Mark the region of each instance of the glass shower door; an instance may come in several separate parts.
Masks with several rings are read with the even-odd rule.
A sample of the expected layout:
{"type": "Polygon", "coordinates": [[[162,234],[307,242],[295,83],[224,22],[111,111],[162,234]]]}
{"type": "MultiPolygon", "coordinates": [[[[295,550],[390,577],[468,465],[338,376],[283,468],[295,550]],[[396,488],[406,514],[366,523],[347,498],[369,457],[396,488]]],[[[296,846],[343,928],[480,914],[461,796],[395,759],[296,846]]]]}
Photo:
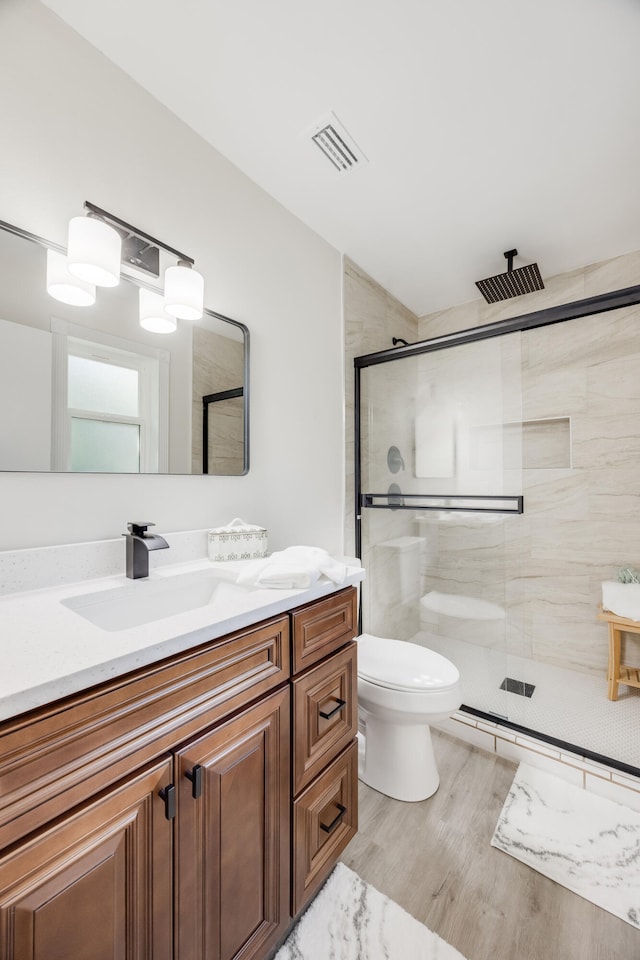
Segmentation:
{"type": "Polygon", "coordinates": [[[510,679],[510,658],[518,653],[527,628],[520,620],[519,575],[523,541],[520,333],[477,341],[366,366],[360,372],[361,529],[362,561],[368,572],[362,591],[362,630],[373,634],[407,640],[432,648],[455,663],[461,674],[464,704],[495,716],[507,717],[509,683],[510,679]]]}

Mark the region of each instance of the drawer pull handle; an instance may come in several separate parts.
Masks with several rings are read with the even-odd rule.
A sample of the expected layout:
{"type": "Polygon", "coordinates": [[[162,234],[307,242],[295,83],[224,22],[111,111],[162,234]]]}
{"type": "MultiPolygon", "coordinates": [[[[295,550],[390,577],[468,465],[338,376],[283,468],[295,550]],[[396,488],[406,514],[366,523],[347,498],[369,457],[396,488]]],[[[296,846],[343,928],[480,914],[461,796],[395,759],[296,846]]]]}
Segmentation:
{"type": "Polygon", "coordinates": [[[192,798],[197,799],[201,796],[202,790],[202,773],[203,767],[199,764],[195,764],[191,771],[185,771],[185,777],[191,781],[192,785],[192,798]]]}
{"type": "Polygon", "coordinates": [[[319,710],[320,716],[325,719],[329,719],[339,712],[346,705],[347,701],[338,698],[334,698],[337,702],[337,706],[333,709],[329,711],[324,711],[321,707],[319,710]]]}
{"type": "Polygon", "coordinates": [[[342,819],[345,813],[347,808],[339,803],[335,804],[339,811],[337,815],[328,825],[321,822],[320,824],[320,828],[327,833],[331,833],[337,826],[342,819]]]}
{"type": "Polygon", "coordinates": [[[176,805],[175,788],[174,784],[170,784],[165,788],[158,790],[160,798],[164,801],[165,807],[165,816],[168,821],[174,818],[176,814],[176,805]]]}

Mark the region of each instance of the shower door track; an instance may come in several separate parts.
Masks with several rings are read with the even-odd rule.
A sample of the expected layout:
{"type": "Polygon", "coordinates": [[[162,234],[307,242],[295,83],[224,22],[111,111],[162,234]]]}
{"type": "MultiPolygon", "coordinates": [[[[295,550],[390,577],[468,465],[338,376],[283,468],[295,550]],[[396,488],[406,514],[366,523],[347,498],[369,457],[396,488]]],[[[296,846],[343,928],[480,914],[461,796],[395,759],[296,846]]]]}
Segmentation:
{"type": "Polygon", "coordinates": [[[500,714],[488,712],[463,704],[461,704],[460,711],[481,720],[485,720],[493,724],[497,723],[501,726],[526,736],[531,737],[555,747],[561,750],[600,764],[614,768],[619,771],[640,778],[640,769],[632,765],[579,746],[514,722],[500,714]]]}

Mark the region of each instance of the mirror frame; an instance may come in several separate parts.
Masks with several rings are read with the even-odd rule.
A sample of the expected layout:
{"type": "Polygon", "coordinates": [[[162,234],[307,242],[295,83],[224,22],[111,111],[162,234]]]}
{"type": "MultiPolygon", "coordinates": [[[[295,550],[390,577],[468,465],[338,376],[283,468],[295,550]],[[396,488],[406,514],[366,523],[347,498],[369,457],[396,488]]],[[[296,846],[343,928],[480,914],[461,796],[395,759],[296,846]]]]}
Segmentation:
{"type": "MultiPolygon", "coordinates": [[[[211,309],[204,307],[204,315],[231,324],[242,332],[244,340],[243,375],[242,395],[243,399],[243,443],[244,451],[242,472],[233,474],[213,474],[203,469],[202,473],[141,473],[135,475],[150,476],[244,476],[249,472],[250,460],[250,441],[249,404],[250,333],[248,327],[243,323],[211,309]]],[[[66,256],[66,247],[32,233],[6,221],[0,220],[0,229],[21,238],[37,244],[46,249],[52,249],[66,256]]],[[[143,287],[157,293],[158,289],[144,280],[121,274],[121,280],[138,287],[143,287]]],[[[0,473],[29,473],[47,475],[64,473],[61,471],[44,471],[0,470],[0,473]]],[[[118,476],[127,476],[135,474],[121,473],[100,473],[96,471],[89,475],[118,476]]],[[[64,474],[73,473],[65,470],[64,474]]],[[[73,472],[77,476],[82,474],[73,472]]]]}

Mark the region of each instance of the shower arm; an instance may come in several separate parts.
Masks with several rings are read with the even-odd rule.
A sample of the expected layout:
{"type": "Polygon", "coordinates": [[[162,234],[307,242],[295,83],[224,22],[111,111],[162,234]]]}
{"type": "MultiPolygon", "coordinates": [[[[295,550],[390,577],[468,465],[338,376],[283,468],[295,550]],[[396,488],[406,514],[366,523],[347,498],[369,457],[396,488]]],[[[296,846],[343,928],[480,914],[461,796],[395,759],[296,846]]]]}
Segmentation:
{"type": "Polygon", "coordinates": [[[504,252],[504,256],[507,260],[507,270],[510,274],[513,270],[513,263],[514,257],[518,255],[517,249],[513,249],[508,251],[504,252]]]}

